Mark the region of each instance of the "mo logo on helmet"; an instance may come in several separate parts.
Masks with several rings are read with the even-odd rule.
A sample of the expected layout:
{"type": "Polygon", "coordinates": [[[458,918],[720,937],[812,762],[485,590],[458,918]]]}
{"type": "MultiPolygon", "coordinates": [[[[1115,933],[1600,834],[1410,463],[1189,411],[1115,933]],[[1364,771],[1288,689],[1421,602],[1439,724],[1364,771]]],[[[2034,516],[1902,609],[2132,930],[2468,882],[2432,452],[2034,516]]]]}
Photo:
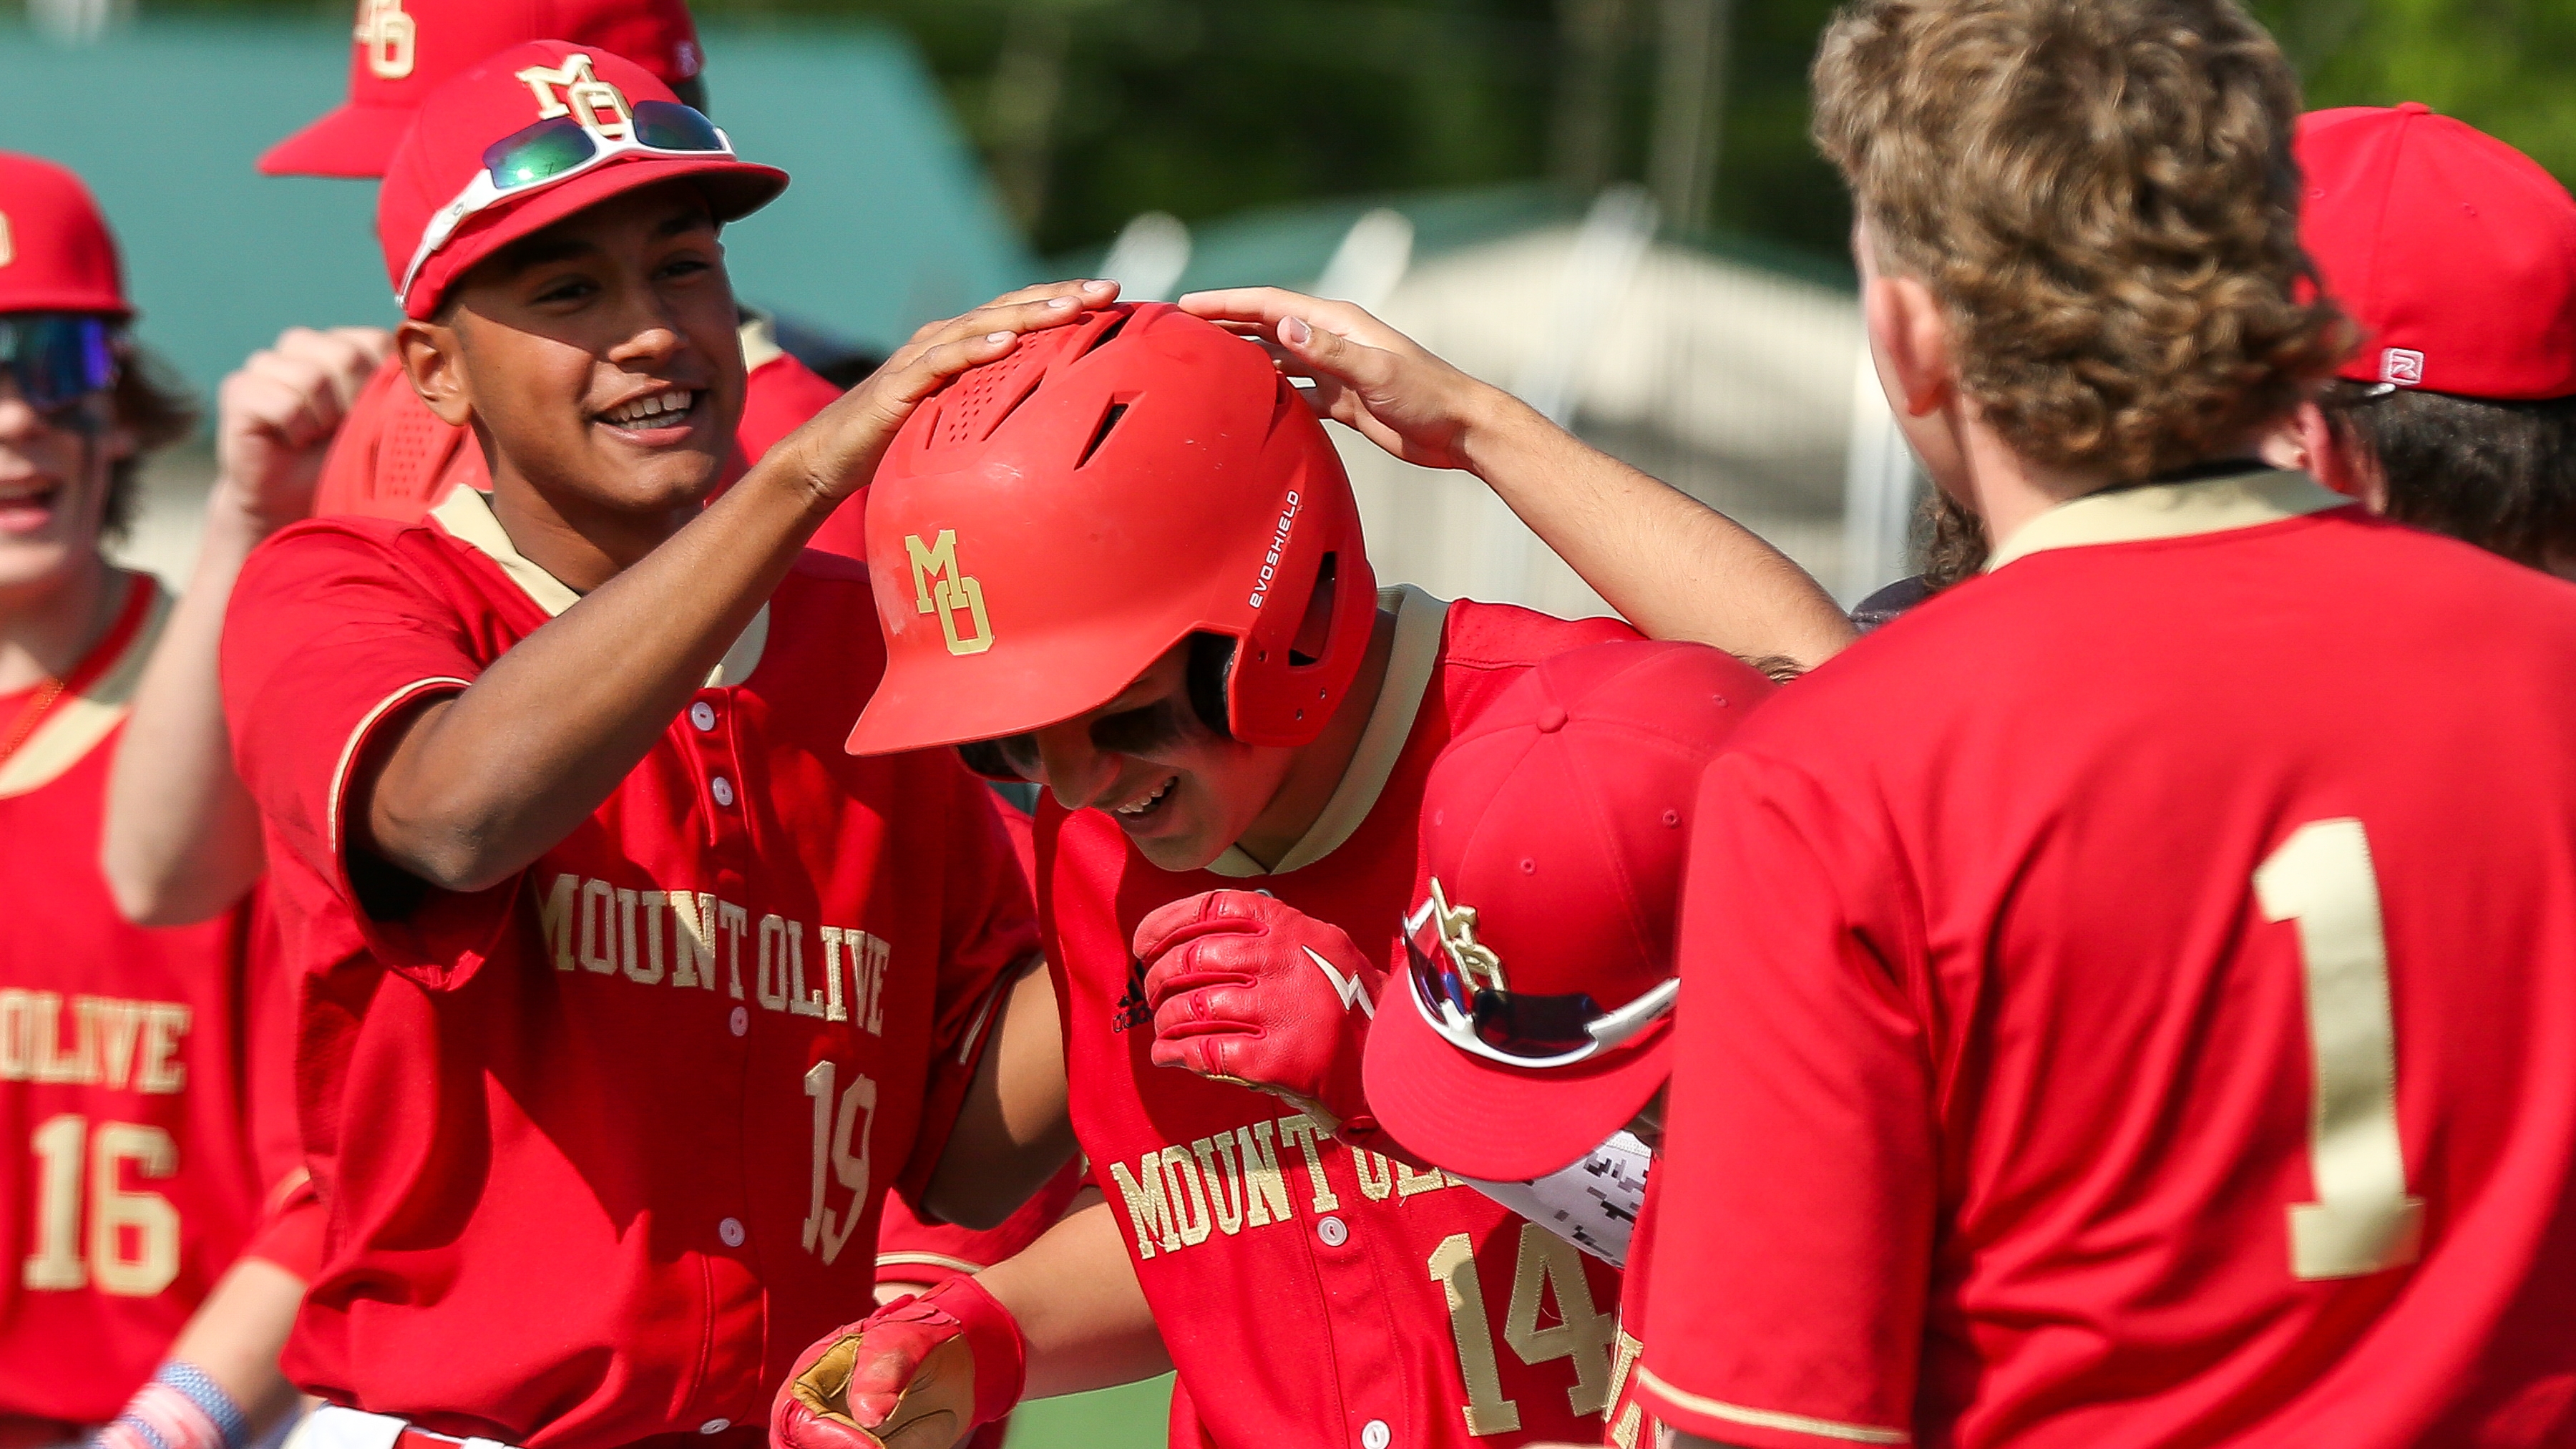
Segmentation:
{"type": "Polygon", "coordinates": [[[925,545],[917,535],[907,535],[905,541],[919,613],[937,614],[949,654],[962,656],[985,652],[994,642],[979,580],[958,572],[955,530],[941,530],[932,544],[925,545]],[[958,614],[965,613],[972,628],[962,634],[958,627],[958,614]]]}

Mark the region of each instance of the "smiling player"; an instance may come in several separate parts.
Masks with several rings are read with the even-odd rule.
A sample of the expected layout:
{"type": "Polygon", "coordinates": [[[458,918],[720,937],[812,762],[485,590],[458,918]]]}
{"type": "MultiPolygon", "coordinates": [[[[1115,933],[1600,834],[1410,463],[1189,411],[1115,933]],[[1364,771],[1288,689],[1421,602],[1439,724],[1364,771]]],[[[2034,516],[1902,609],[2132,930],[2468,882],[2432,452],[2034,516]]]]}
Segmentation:
{"type": "Polygon", "coordinates": [[[879,667],[860,569],[801,545],[872,468],[894,428],[945,374],[1008,353],[1017,332],[1062,321],[1110,286],[1041,288],[935,328],[705,507],[729,456],[745,378],[718,229],[774,197],[786,177],[736,158],[724,137],[646,71],[607,53],[542,41],[468,69],[425,102],[380,194],[379,237],[406,318],[396,342],[411,384],[448,425],[473,427],[492,449],[492,492],[457,491],[421,522],[319,519],[279,533],[244,571],[224,634],[224,695],[241,773],[263,811],[281,920],[303,977],[298,1106],[331,1232],[286,1359],[298,1382],[329,1400],[312,1432],[391,1438],[409,1429],[543,1446],[749,1441],[792,1349],[869,1297],[876,1202],[897,1181],[943,1204],[960,1158],[970,1179],[987,1152],[959,1115],[1007,1055],[981,1046],[1036,946],[1020,876],[979,785],[944,754],[858,763],[837,750],[879,667]]]}

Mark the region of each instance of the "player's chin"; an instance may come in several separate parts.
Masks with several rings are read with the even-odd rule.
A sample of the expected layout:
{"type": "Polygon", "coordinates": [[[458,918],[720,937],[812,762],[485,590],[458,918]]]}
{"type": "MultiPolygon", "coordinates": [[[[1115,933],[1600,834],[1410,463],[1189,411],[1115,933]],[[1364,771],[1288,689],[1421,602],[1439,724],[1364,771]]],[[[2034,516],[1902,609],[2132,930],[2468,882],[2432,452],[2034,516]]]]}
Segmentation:
{"type": "Polygon", "coordinates": [[[615,481],[609,489],[623,507],[639,511],[660,511],[702,502],[713,492],[724,471],[727,450],[698,446],[631,451],[612,444],[600,460],[599,475],[615,481]]]}

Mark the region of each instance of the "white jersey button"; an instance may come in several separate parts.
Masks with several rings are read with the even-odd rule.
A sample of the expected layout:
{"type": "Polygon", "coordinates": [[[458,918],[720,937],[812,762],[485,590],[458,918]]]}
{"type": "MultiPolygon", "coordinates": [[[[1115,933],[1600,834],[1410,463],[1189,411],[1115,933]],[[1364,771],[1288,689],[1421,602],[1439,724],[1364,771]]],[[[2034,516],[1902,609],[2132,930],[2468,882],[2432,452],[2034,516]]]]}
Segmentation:
{"type": "MultiPolygon", "coordinates": [[[[715,727],[716,717],[713,707],[705,701],[699,701],[692,704],[688,712],[691,722],[695,728],[702,732],[712,731],[715,727]]],[[[702,1432],[719,1432],[712,1430],[702,1430],[702,1432]]]]}
{"type": "Polygon", "coordinates": [[[716,1417],[707,1421],[700,1426],[698,1432],[705,1435],[712,1435],[720,1433],[731,1427],[731,1421],[723,1417],[716,1417]]]}
{"type": "Polygon", "coordinates": [[[1337,1216],[1327,1215],[1319,1220],[1316,1231],[1321,1241],[1329,1247],[1340,1247],[1348,1240],[1349,1231],[1344,1221],[1337,1216]]]}
{"type": "Polygon", "coordinates": [[[740,1037],[747,1034],[749,1018],[747,1008],[739,1005],[732,1009],[729,1020],[730,1029],[733,1035],[740,1037]]]}
{"type": "Polygon", "coordinates": [[[1364,1426],[1361,1436],[1362,1449],[1388,1449],[1392,1437],[1389,1425],[1383,1420],[1373,1419],[1364,1426]]]}
{"type": "Polygon", "coordinates": [[[725,776],[715,776],[709,789],[718,806],[729,807],[735,803],[735,788],[725,776]]]}
{"type": "Polygon", "coordinates": [[[719,1237],[727,1247],[740,1247],[745,1240],[745,1228],[739,1219],[727,1216],[718,1225],[719,1237]]]}

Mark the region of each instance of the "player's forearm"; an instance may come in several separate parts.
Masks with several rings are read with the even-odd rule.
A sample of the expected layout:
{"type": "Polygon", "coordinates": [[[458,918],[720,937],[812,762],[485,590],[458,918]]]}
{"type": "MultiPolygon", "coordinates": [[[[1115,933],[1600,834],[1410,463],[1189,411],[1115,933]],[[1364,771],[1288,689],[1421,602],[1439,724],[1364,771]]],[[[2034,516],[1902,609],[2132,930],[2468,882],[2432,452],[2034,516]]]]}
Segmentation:
{"type": "Polygon", "coordinates": [[[830,507],[799,481],[784,447],[673,536],[502,655],[464,692],[428,707],[404,732],[370,782],[362,782],[366,849],[413,875],[451,892],[487,889],[525,868],[593,813],[645,756],[777,586],[830,507]]]}
{"type": "Polygon", "coordinates": [[[1168,1373],[1173,1366],[1122,1240],[1112,1209],[1104,1202],[1074,1211],[1024,1252],[975,1276],[1016,1318],[1026,1346],[1027,1383],[1023,1398],[1040,1398],[1110,1387],[1168,1373]]]}
{"type": "Polygon", "coordinates": [[[1585,444],[1518,401],[1494,390],[1460,440],[1469,465],[1522,519],[1622,616],[1652,638],[1699,641],[1751,660],[1776,655],[1812,668],[1857,637],[1849,619],[1812,577],[1767,542],[1698,500],[1585,444]]]}
{"type": "Polygon", "coordinates": [[[102,841],[102,866],[120,911],[140,925],[168,926],[203,920],[229,907],[259,878],[263,865],[258,809],[233,768],[217,673],[220,637],[230,593],[246,557],[273,529],[252,516],[219,484],[209,502],[199,555],[187,589],[173,609],[137,689],[110,777],[102,841]]]}
{"type": "Polygon", "coordinates": [[[1050,974],[1040,965],[1020,977],[1006,1002],[922,1204],[941,1219],[979,1231],[997,1227],[1062,1169],[1076,1148],[1069,1116],[1061,1024],[1050,974]]]}
{"type": "Polygon", "coordinates": [[[284,1268],[261,1258],[242,1258],[227,1271],[175,1340],[167,1357],[193,1366],[214,1381],[248,1417],[254,1433],[264,1433],[295,1405],[298,1393],[279,1368],[279,1358],[300,1306],[306,1284],[284,1268]]]}

